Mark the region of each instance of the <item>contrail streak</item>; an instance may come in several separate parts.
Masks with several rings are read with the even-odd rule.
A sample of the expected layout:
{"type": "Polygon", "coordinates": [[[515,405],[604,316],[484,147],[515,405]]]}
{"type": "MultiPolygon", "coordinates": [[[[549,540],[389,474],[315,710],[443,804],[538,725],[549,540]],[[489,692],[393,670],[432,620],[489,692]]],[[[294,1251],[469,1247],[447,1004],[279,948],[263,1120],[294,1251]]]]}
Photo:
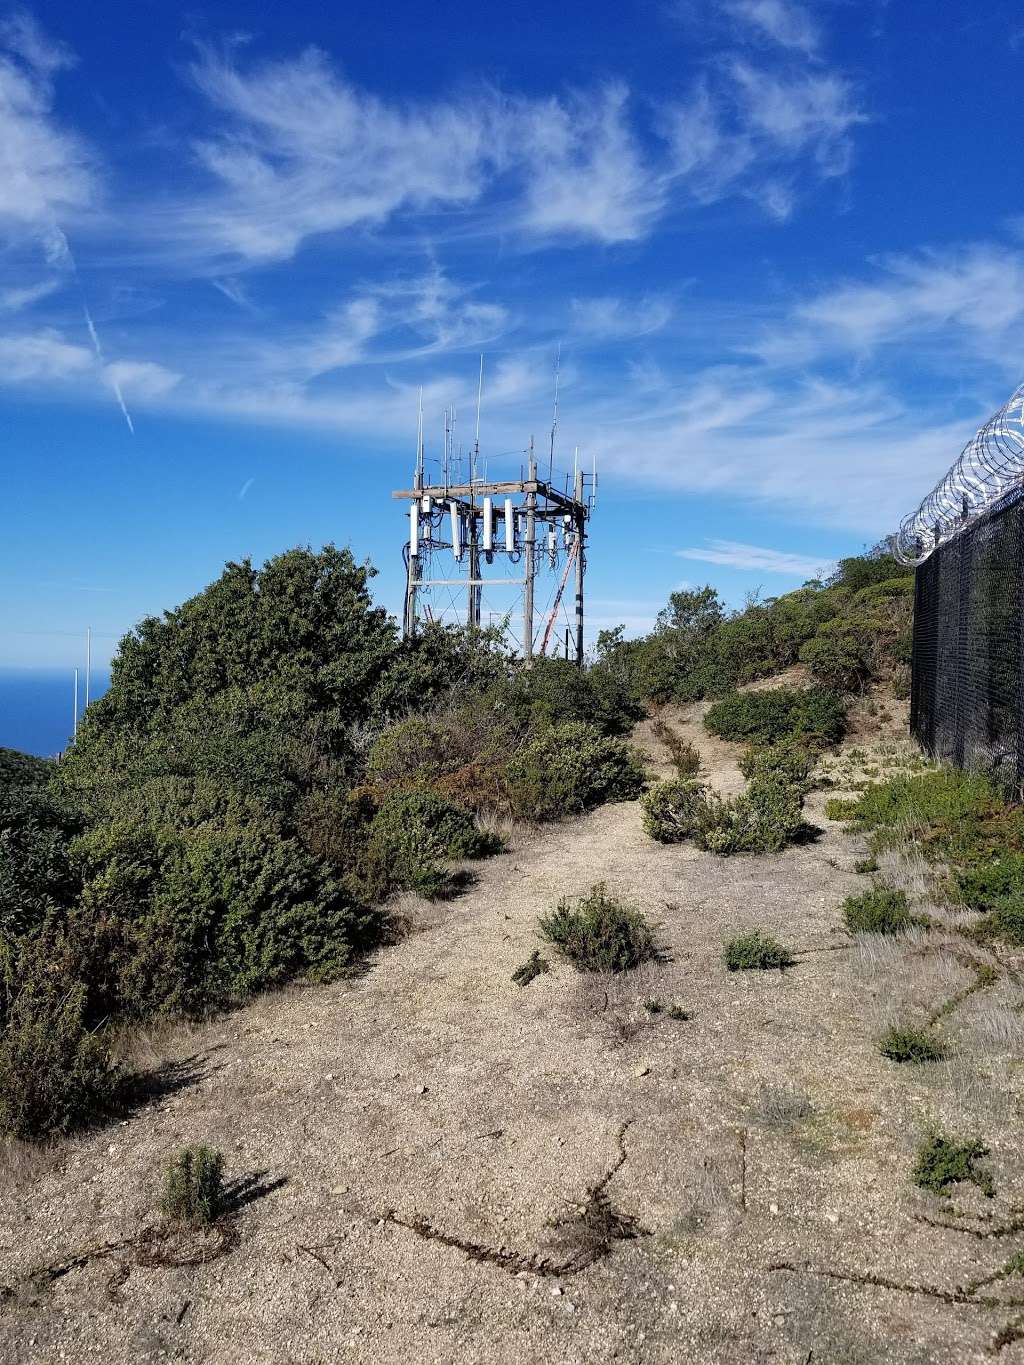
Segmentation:
{"type": "MultiPolygon", "coordinates": [[[[89,333],[98,362],[106,370],[106,364],[102,348],[95,325],[83,295],[83,310],[89,333]]],[[[135,433],[133,422],[125,403],[122,391],[118,382],[109,372],[107,376],[129,429],[133,437],[135,433]]]]}
{"type": "MultiPolygon", "coordinates": [[[[92,345],[98,362],[103,370],[107,368],[100,339],[87,304],[77,265],[68,240],[61,228],[54,223],[53,237],[48,245],[48,254],[54,262],[65,261],[69,264],[80,290],[84,315],[92,345]]],[[[132,419],[126,405],[120,385],[115,377],[108,373],[106,377],[113,391],[130,432],[134,437],[135,431],[132,419]]]]}

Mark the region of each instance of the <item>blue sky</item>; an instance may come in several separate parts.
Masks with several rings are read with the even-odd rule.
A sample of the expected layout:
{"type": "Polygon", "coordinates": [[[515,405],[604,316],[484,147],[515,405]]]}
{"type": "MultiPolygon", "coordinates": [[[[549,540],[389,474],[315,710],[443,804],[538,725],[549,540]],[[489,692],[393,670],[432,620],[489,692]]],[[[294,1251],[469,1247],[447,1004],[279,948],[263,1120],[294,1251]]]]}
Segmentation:
{"type": "Polygon", "coordinates": [[[1020,379],[1024,281],[1024,194],[1019,187],[1019,92],[1024,26],[1020,4],[862,0],[655,0],[498,6],[231,4],[106,0],[87,6],[56,2],[0,13],[0,435],[5,511],[0,549],[0,666],[61,668],[81,661],[80,636],[91,623],[100,664],[131,623],[191,595],[229,559],[334,539],[377,564],[382,600],[400,602],[402,518],[389,489],[409,481],[421,385],[430,457],[438,452],[444,406],[456,404],[467,440],[480,352],[486,355],[482,447],[496,467],[550,430],[554,357],[561,346],[560,459],[597,456],[603,478],[590,555],[591,623],[642,629],[678,584],[713,581],[734,604],[752,589],[777,594],[890,530],[954,459],[965,439],[1020,379]]]}

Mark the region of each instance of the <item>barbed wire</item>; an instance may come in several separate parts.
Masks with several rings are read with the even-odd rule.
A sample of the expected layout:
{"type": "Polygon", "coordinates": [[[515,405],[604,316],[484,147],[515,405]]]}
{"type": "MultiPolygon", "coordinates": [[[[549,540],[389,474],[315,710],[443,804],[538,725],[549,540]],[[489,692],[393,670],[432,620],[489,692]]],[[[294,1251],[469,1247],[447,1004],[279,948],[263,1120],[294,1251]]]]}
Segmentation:
{"type": "Polygon", "coordinates": [[[895,539],[896,556],[905,564],[916,566],[924,562],[934,550],[984,515],[1010,492],[1020,487],[1024,476],[1024,384],[1020,384],[1006,404],[995,413],[966,445],[959,458],[946,475],[923,500],[915,511],[902,521],[895,539]]]}

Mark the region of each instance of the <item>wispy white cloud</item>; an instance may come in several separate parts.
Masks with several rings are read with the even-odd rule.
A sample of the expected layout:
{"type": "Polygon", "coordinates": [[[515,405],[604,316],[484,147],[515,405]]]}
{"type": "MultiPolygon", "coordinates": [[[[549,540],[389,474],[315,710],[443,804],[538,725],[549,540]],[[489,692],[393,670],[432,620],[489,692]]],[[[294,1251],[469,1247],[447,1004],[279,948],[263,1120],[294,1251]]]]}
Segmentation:
{"type": "Polygon", "coordinates": [[[32,284],[0,290],[0,312],[16,312],[29,307],[56,292],[60,287],[62,281],[52,278],[47,278],[32,284]]]}
{"type": "Polygon", "coordinates": [[[119,360],[105,365],[103,371],[104,376],[117,393],[142,401],[163,398],[180,383],[181,375],[153,361],[119,360]]]}
{"type": "Polygon", "coordinates": [[[765,38],[785,48],[795,50],[809,56],[817,52],[821,44],[821,29],[806,7],[791,0],[728,0],[725,11],[751,30],[754,35],[765,38]]]}
{"type": "Polygon", "coordinates": [[[10,239],[27,232],[45,237],[59,221],[93,207],[98,194],[98,182],[93,155],[79,136],[59,122],[53,112],[54,76],[73,61],[70,54],[63,46],[51,42],[25,13],[0,23],[0,231],[10,239]]]}
{"type": "Polygon", "coordinates": [[[527,230],[543,235],[559,234],[611,243],[643,238],[664,207],[669,187],[655,165],[650,163],[629,120],[629,96],[625,86],[617,84],[565,102],[554,99],[530,104],[520,103],[516,111],[522,132],[513,135],[525,150],[526,199],[521,222],[527,230]]]}
{"type": "Polygon", "coordinates": [[[688,100],[681,101],[665,114],[665,129],[673,149],[677,175],[699,202],[712,203],[734,194],[753,199],[772,217],[783,220],[791,215],[797,199],[797,168],[823,181],[846,175],[853,153],[852,130],[867,120],[851,83],[838,73],[822,71],[777,72],[756,67],[744,58],[728,61],[720,78],[705,77],[688,100]]]}
{"type": "Polygon", "coordinates": [[[87,348],[68,341],[54,329],[44,329],[35,332],[0,337],[0,382],[33,384],[79,377],[93,369],[94,359],[92,352],[87,348]]]}
{"type": "Polygon", "coordinates": [[[674,311],[673,302],[666,297],[650,295],[637,299],[629,299],[618,296],[599,296],[570,299],[570,315],[573,332],[585,337],[603,340],[644,336],[659,331],[670,321],[674,311]]]}
{"type": "Polygon", "coordinates": [[[795,306],[785,325],[772,330],[756,347],[757,353],[773,363],[806,363],[827,354],[841,352],[864,355],[891,344],[915,340],[962,347],[965,340],[993,359],[1016,357],[1005,341],[1024,319],[1024,251],[996,243],[978,243],[947,250],[880,258],[869,278],[844,281],[795,306]]]}
{"type": "Polygon", "coordinates": [[[797,553],[756,546],[724,539],[710,539],[703,547],[692,547],[675,551],[676,555],[681,558],[746,570],[755,570],[804,580],[826,576],[834,566],[834,561],[822,561],[797,553]]]}

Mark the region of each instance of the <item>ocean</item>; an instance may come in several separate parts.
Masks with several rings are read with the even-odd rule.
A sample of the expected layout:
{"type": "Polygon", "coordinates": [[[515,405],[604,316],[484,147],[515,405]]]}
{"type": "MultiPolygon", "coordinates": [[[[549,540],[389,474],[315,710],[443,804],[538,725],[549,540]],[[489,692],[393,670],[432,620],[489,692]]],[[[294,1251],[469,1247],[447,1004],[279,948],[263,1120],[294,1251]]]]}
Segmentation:
{"type": "MultiPolygon", "coordinates": [[[[73,721],[73,676],[66,671],[0,670],[0,745],[44,757],[54,756],[66,747],[71,734],[73,721]]],[[[109,673],[96,669],[92,674],[91,697],[94,701],[109,687],[109,673]]],[[[79,690],[79,708],[84,710],[84,681],[80,675],[79,690]]]]}

